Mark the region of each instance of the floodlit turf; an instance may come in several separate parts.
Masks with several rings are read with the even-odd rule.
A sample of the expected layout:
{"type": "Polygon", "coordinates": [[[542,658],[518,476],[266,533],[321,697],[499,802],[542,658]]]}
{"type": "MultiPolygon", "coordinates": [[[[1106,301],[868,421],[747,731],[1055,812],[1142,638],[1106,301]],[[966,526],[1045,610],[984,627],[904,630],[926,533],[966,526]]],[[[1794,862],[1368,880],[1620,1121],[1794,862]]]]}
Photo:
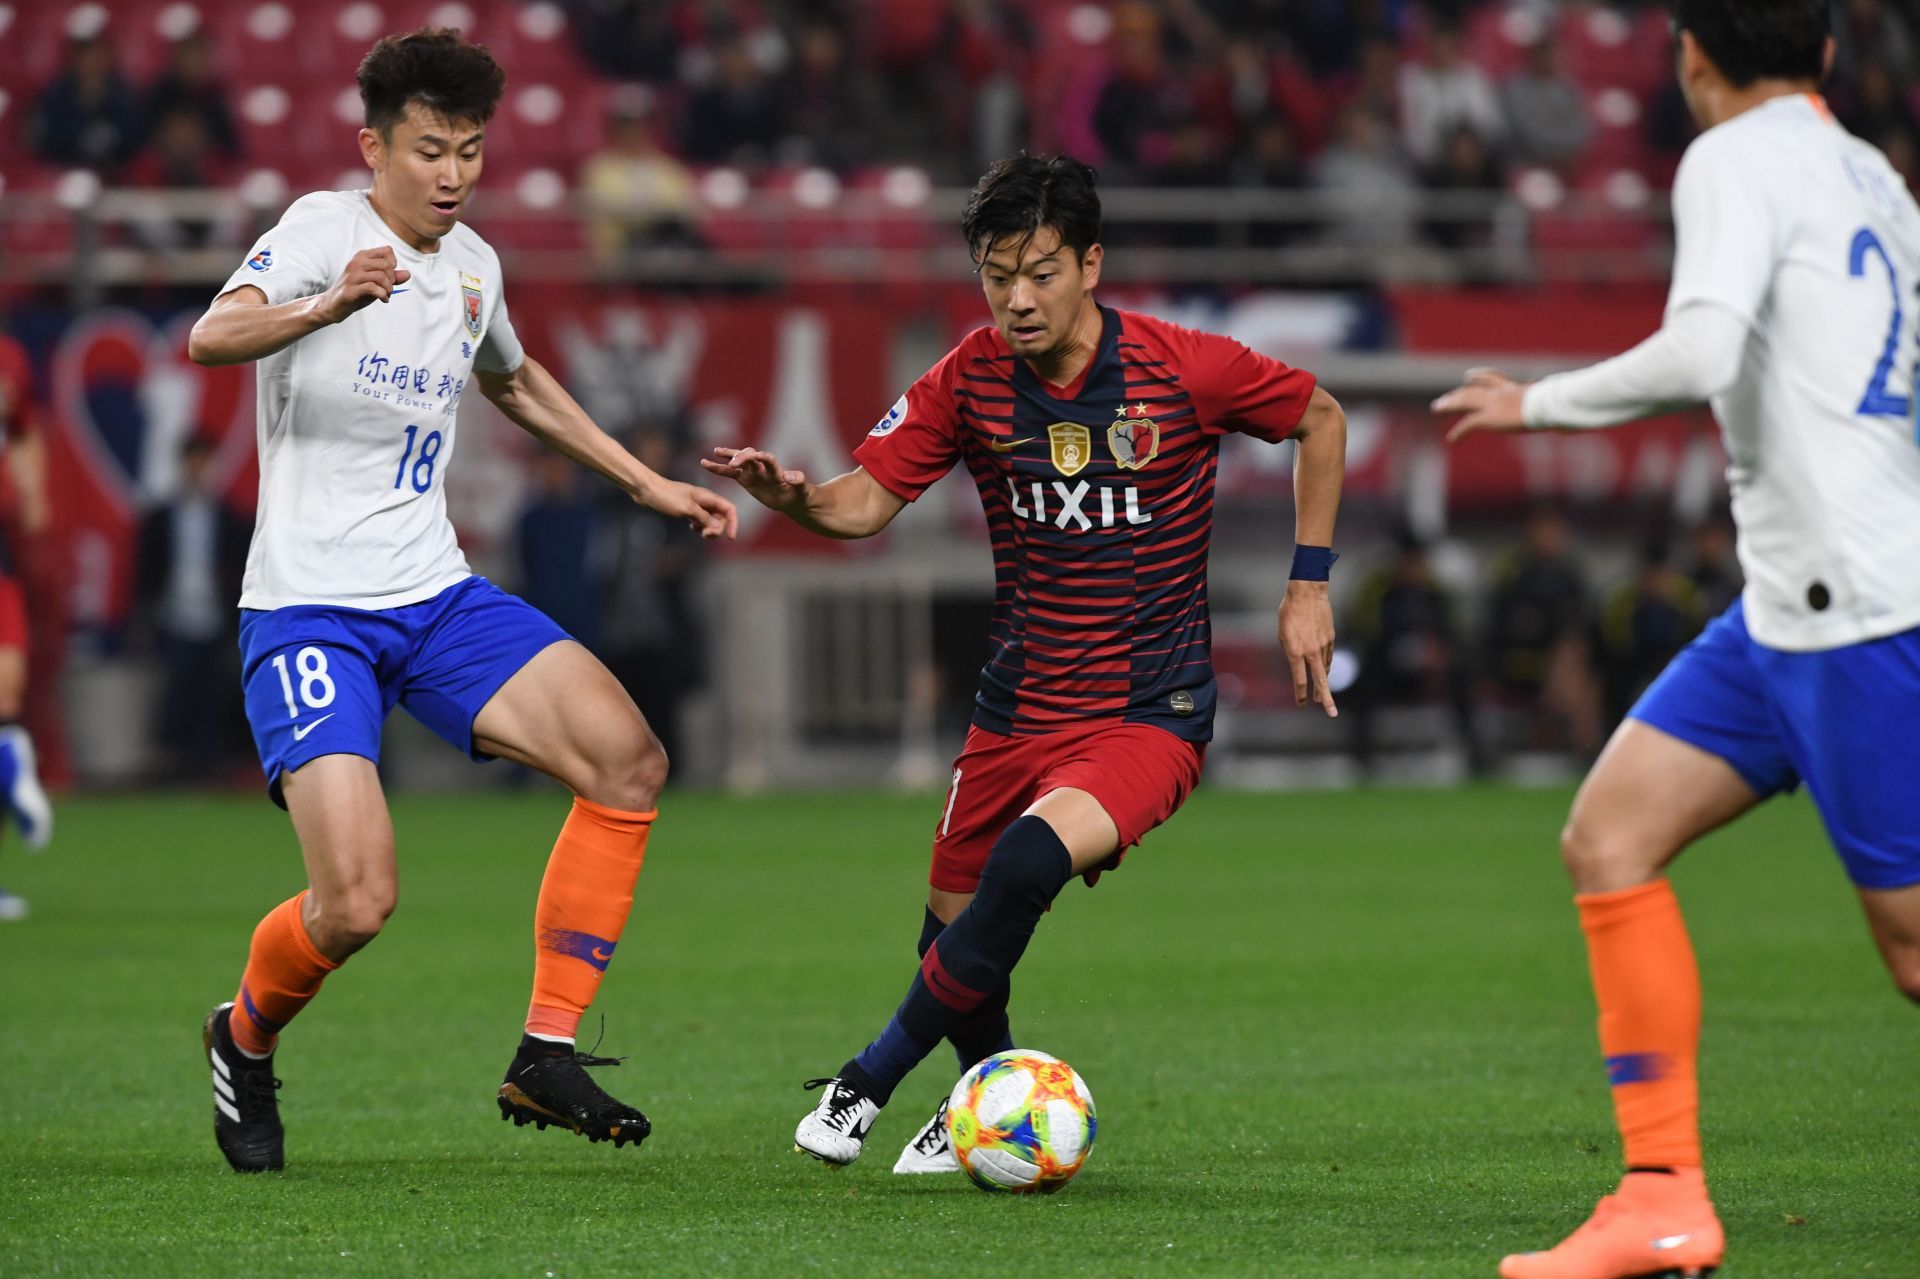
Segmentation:
{"type": "MultiPolygon", "coordinates": [[[[1015,985],[1016,1035],[1081,1069],[1099,1104],[1100,1140],[1081,1179],[1051,1199],[990,1197],[957,1178],[893,1178],[890,1164],[955,1074],[944,1050],[900,1089],[864,1162],[835,1174],[790,1151],[807,1077],[828,1073],[878,1029],[910,977],[934,799],[824,793],[743,801],[679,794],[664,804],[634,918],[603,991],[607,1052],[632,1055],[608,1083],[652,1115],[655,1135],[637,1152],[500,1123],[492,1098],[527,998],[532,897],[565,800],[541,791],[398,800],[402,903],[385,936],[338,974],[286,1038],[280,1059],[290,1167],[284,1176],[232,1175],[214,1149],[199,1026],[207,1006],[231,994],[254,921],[301,883],[285,819],[262,799],[114,798],[69,801],[56,847],[38,861],[6,849],[3,880],[32,898],[34,919],[0,927],[0,1030],[8,1047],[0,1106],[0,1275],[1095,1275],[1490,1276],[1503,1250],[1553,1242],[1610,1186],[1618,1169],[1577,930],[1552,849],[1565,793],[1202,794],[1095,891],[1072,886],[1043,926],[1015,985]]],[[[1920,1014],[1893,994],[1810,807],[1782,801],[1696,851],[1676,874],[1704,967],[1706,1132],[1735,1278],[1920,1274],[1920,1014]]]]}

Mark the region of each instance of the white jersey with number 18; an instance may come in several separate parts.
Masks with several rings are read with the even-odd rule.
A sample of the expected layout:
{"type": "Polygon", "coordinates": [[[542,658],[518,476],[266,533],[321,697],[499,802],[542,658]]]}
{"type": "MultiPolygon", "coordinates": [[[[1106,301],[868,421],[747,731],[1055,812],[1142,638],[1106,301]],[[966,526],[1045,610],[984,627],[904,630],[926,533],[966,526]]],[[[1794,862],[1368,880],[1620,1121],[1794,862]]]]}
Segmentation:
{"type": "Polygon", "coordinates": [[[1738,378],[1712,402],[1730,454],[1729,478],[1746,587],[1745,616],[1754,639],[1770,648],[1819,651],[1920,627],[1920,438],[1916,438],[1915,374],[1920,338],[1920,211],[1883,154],[1836,125],[1820,98],[1800,95],[1774,99],[1703,133],[1686,152],[1673,192],[1678,248],[1667,314],[1701,303],[1723,308],[1748,326],[1738,378]]]}
{"type": "Polygon", "coordinates": [[[375,301],[341,322],[318,330],[257,362],[260,503],[239,605],[265,610],[306,603],[383,610],[425,600],[471,574],[446,513],[443,476],[454,452],[457,403],[475,369],[511,373],[525,357],[506,313],[498,255],[474,232],[459,225],[429,255],[410,248],[377,216],[366,192],[321,192],[298,199],[220,290],[255,285],[273,305],[321,293],[338,281],[356,252],[389,245],[409,278],[386,303],[375,301]]]}

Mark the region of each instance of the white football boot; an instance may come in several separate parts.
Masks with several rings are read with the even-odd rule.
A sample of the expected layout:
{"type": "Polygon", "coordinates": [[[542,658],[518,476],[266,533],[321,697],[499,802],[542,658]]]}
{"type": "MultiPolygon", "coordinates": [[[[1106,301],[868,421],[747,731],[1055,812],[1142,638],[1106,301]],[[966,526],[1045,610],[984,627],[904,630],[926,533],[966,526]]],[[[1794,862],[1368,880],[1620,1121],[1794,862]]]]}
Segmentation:
{"type": "Polygon", "coordinates": [[[960,1172],[960,1166],[953,1152],[947,1125],[948,1099],[943,1097],[934,1115],[902,1152],[893,1169],[894,1174],[928,1174],[960,1172]]]}
{"type": "Polygon", "coordinates": [[[23,841],[30,851],[38,852],[45,848],[52,837],[53,815],[51,804],[37,776],[37,757],[31,738],[22,726],[9,725],[0,729],[0,749],[10,749],[15,756],[16,772],[10,791],[3,799],[11,812],[23,841]]]}
{"type": "Polygon", "coordinates": [[[861,1154],[865,1140],[881,1107],[851,1083],[840,1078],[823,1078],[808,1081],[807,1089],[824,1088],[823,1096],[817,1106],[802,1119],[795,1133],[795,1149],[835,1168],[851,1164],[861,1154]]]}

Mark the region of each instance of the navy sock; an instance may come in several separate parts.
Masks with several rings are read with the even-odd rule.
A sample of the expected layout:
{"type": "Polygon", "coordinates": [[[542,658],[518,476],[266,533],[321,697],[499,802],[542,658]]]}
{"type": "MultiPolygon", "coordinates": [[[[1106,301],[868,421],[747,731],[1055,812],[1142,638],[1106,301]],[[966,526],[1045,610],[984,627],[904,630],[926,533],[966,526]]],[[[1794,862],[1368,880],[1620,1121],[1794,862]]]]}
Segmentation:
{"type": "Polygon", "coordinates": [[[885,1031],[854,1060],[876,1101],[884,1104],[902,1078],[944,1038],[952,1037],[995,991],[1005,987],[1041,916],[1072,876],[1071,855],[1049,825],[1038,817],[1022,817],[1011,824],[994,845],[974,899],[930,944],[906,996],[885,1031]]]}
{"type": "MultiPolygon", "coordinates": [[[[987,1056],[1014,1048],[1009,1018],[1010,982],[1001,985],[949,1034],[962,1074],[987,1056]]],[[[922,959],[946,926],[931,909],[927,907],[917,951],[922,959]]]]}

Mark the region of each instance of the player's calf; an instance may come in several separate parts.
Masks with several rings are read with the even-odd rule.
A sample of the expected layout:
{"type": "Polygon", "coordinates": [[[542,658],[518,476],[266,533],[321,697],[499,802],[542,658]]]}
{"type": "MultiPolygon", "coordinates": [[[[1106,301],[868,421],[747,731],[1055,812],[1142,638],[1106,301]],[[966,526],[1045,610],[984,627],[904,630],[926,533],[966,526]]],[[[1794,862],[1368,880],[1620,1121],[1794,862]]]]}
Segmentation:
{"type": "Polygon", "coordinates": [[[522,1127],[531,1122],[540,1130],[555,1126],[588,1138],[591,1142],[610,1141],[617,1147],[630,1143],[638,1145],[651,1133],[647,1115],[607,1094],[587,1073],[585,1068],[619,1065],[625,1058],[596,1056],[576,1051],[572,1042],[558,1042],[525,1035],[498,1091],[498,1105],[503,1119],[522,1127]]]}

